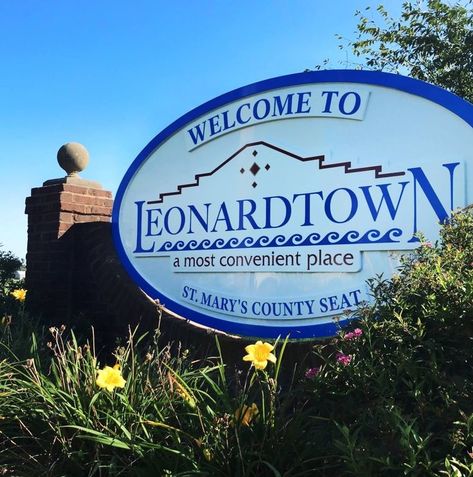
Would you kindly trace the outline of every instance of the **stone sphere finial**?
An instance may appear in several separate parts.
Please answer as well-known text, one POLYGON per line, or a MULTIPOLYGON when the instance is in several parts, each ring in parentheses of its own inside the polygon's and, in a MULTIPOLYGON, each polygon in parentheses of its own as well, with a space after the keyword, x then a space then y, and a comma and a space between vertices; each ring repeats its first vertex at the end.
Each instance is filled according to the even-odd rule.
POLYGON ((65 144, 58 150, 57 157, 58 162, 61 168, 64 169, 69 177, 77 176, 79 172, 85 169, 89 161, 89 154, 86 148, 79 143, 70 142, 65 144))

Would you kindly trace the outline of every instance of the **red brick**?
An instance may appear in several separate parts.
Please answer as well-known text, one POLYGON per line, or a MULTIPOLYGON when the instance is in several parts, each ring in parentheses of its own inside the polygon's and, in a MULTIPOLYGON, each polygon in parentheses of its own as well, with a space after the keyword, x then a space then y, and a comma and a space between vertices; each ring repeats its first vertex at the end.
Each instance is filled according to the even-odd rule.
POLYGON ((97 198, 99 197, 95 198, 94 205, 106 207, 112 209, 113 205, 113 200, 108 198, 97 198))
POLYGON ((50 261, 62 261, 66 260, 69 255, 69 249, 67 248, 54 248, 56 249, 49 250, 47 255, 48 255, 50 261))
POLYGON ((88 204, 90 203, 92 198, 90 196, 83 194, 72 194, 72 198, 71 202, 72 202, 75 204, 88 204))
POLYGON ((62 202, 69 203, 73 203, 74 201, 75 194, 68 192, 61 192, 59 195, 59 199, 60 203, 64 203, 62 202))
POLYGON ((27 250, 28 254, 32 253, 39 254, 44 255, 42 254, 47 253, 51 246, 50 242, 47 242, 39 239, 37 240, 30 240, 28 241, 27 250))
POLYGON ((32 195, 28 198, 30 202, 37 204, 39 204, 51 202, 57 200, 57 197, 60 195, 61 191, 57 191, 53 193, 49 193, 32 195))
MULTIPOLYGON (((67 302, 72 282, 79 285, 79 291, 90 292, 89 264, 84 262, 83 257, 87 255, 92 262, 97 260, 96 269, 101 264, 100 259, 104 259, 100 242, 102 238, 100 233, 94 233, 95 228, 88 226, 86 234, 79 232, 80 241, 68 239, 74 231, 68 232, 75 223, 98 222, 109 222, 113 203, 111 192, 96 188, 63 183, 33 189, 30 196, 25 200, 25 210, 28 216, 27 284, 32 287, 31 299, 36 303, 36 310, 56 316, 63 306, 65 317, 76 304, 67 302), (93 254, 89 255, 80 250, 93 250, 93 254), (69 281, 73 277, 74 282, 69 281)), ((91 295, 85 304, 85 299, 79 305, 83 310, 95 311, 105 304, 97 301, 97 297, 91 295)), ((107 274, 105 267, 102 273, 107 274)), ((104 278, 108 283, 108 275, 104 278)), ((130 302, 130 297, 124 299, 130 302)), ((117 294, 113 288, 112 293, 117 294)), ((99 227, 99 231, 104 229, 99 227)))
POLYGON ((93 206, 92 208, 91 206, 91 213, 95 215, 106 215, 111 214, 111 209, 108 207, 97 206, 93 206))
POLYGON ((27 283, 30 282, 42 282, 44 279, 46 274, 43 272, 39 271, 35 271, 29 268, 29 265, 26 272, 26 277, 27 283))
POLYGON ((110 216, 96 215, 87 215, 75 214, 74 217, 74 222, 76 223, 97 222, 110 222, 110 216))
POLYGON ((74 223, 84 223, 93 221, 90 216, 86 215, 76 214, 74 214, 74 223))
POLYGON ((74 197, 74 202, 77 203, 91 205, 95 205, 97 202, 97 198, 93 196, 87 195, 83 195, 75 194, 74 197))
POLYGON ((59 219, 60 216, 59 211, 52 211, 54 212, 50 212, 44 213, 40 215, 41 219, 41 223, 46 226, 50 227, 52 223, 53 225, 58 223, 59 219))
POLYGON ((59 222, 58 231, 59 235, 61 235, 67 231, 73 225, 72 221, 71 223, 67 223, 61 222, 60 224, 59 222))
POLYGON ((29 215, 36 215, 47 212, 56 211, 60 209, 60 204, 59 199, 55 199, 57 200, 51 202, 45 203, 39 203, 28 205, 27 204, 25 213, 29 215))
POLYGON ((55 184, 53 185, 45 186, 34 188, 31 190, 31 195, 42 195, 49 194, 58 193, 63 190, 62 184, 55 184))
POLYGON ((30 264, 29 267, 30 268, 34 271, 48 271, 49 269, 50 262, 45 260, 44 259, 45 257, 43 256, 43 260, 41 261, 34 261, 36 262, 30 264))
POLYGON ((62 184, 63 188, 61 189, 64 191, 73 193, 77 194, 86 195, 88 194, 88 188, 83 186, 74 185, 65 183, 66 184, 62 184))
POLYGON ((63 274, 65 275, 69 273, 69 257, 68 257, 63 260, 51 261, 48 262, 48 270, 51 272, 55 272, 55 274, 63 274))
MULTIPOLYGON (((52 232, 57 231, 58 225, 58 221, 53 221, 47 223, 29 224, 28 231, 29 229, 29 234, 32 234, 32 239, 34 239, 34 235, 35 236, 40 236, 41 233, 46 232, 52 232)), ((39 240, 41 238, 40 237, 37 239, 39 240)))
POLYGON ((85 207, 83 204, 79 204, 70 202, 61 202, 60 206, 61 206, 61 212, 80 213, 85 213, 85 207))
POLYGON ((74 215, 72 212, 69 212, 61 211, 59 215, 59 222, 62 223, 72 224, 73 223, 74 215))
POLYGON ((55 232, 42 232, 41 235, 41 240, 44 241, 49 241, 57 239, 57 231, 55 232))
POLYGON ((109 191, 103 189, 89 188, 88 191, 88 195, 99 197, 112 198, 112 193, 109 191))

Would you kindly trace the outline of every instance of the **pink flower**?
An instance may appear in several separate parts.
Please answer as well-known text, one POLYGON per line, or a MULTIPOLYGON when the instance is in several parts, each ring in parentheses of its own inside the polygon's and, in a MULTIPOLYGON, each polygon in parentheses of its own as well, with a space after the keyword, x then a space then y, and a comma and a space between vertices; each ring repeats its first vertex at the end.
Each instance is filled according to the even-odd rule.
POLYGON ((350 363, 352 359, 352 356, 350 355, 345 355, 344 353, 338 352, 336 356, 337 362, 345 366, 348 366, 350 363))
POLYGON ((312 379, 316 377, 320 372, 321 369, 320 366, 315 366, 317 367, 309 368, 307 369, 305 373, 305 377, 308 379, 312 379))
POLYGON ((433 246, 431 242, 422 242, 422 244, 421 245, 428 248, 432 248, 433 246))
POLYGON ((360 337, 363 333, 363 332, 360 328, 356 328, 353 332, 349 332, 344 335, 344 340, 348 341, 356 339, 360 337))

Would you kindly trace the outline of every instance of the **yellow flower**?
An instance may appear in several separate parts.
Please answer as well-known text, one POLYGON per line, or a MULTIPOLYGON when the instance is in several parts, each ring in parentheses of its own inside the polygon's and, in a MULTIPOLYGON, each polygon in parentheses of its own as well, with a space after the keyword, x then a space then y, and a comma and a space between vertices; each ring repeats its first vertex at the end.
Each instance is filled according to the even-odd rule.
POLYGON ((249 426, 253 419, 258 416, 259 412, 257 405, 254 403, 250 406, 244 405, 235 411, 234 419, 237 424, 240 423, 245 426, 249 426))
POLYGON ((101 370, 97 370, 97 376, 96 383, 99 387, 104 388, 111 392, 116 387, 123 388, 126 382, 124 378, 122 377, 119 364, 116 364, 113 368, 106 366, 101 370))
POLYGON ((243 357, 243 361, 251 361, 255 368, 262 370, 266 368, 268 360, 274 363, 276 362, 276 356, 270 352, 274 349, 274 346, 266 342, 259 341, 255 342, 257 343, 246 346, 245 349, 248 354, 243 357))
POLYGON ((12 290, 11 295, 13 295, 15 299, 21 302, 24 302, 26 297, 27 290, 23 289, 17 289, 13 291, 12 290))
POLYGON ((213 457, 213 455, 211 451, 208 449, 206 448, 202 450, 204 458, 209 462, 212 461, 213 457))
POLYGON ((183 399, 184 399, 191 408, 195 408, 196 406, 196 402, 194 398, 186 388, 173 377, 171 373, 169 373, 168 376, 171 383, 171 386, 174 391, 183 399))

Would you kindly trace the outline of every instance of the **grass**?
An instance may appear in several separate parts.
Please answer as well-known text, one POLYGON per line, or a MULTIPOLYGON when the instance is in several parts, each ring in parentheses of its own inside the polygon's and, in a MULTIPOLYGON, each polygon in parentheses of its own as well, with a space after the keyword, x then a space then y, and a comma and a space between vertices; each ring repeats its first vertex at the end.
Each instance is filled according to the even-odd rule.
POLYGON ((287 476, 473 476, 473 343, 473 217, 460 213, 442 227, 442 241, 438 244, 423 244, 415 254, 406 257, 397 275, 388 281, 379 276, 370 282, 374 304, 357 309, 352 326, 325 343, 315 343, 305 360, 310 368, 286 369, 286 343, 282 340, 274 344, 277 361, 260 371, 241 359, 246 353, 242 347, 240 364, 227 366, 221 354, 198 358, 195 351, 160 343, 156 335, 137 336, 132 330, 110 358, 101 357, 95 348, 93 336, 78 338, 65 328, 46 330, 29 319, 20 305, 8 319, 3 319, 0 331, 0 475, 25 476, 287 476), (125 386, 108 391, 97 385, 97 371, 119 363, 125 386))

